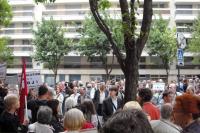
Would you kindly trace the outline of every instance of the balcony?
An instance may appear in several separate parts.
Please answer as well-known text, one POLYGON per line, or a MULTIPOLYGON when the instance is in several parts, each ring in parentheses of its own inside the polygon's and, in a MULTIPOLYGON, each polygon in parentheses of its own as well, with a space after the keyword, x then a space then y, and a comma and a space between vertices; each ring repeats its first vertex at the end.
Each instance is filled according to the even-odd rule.
POLYGON ((175 16, 175 20, 178 21, 184 21, 182 20, 189 21, 194 21, 196 18, 197 20, 197 18, 200 13, 200 9, 176 9, 175 16))

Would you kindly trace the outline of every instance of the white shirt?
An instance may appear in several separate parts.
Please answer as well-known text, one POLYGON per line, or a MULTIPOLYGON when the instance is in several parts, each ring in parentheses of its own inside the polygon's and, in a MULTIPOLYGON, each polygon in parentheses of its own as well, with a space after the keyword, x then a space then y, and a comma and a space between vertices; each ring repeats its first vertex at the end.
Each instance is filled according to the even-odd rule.
POLYGON ((95 88, 91 88, 90 94, 90 98, 93 99, 94 99, 95 91, 96 91, 95 88))
POLYGON ((105 92, 103 92, 101 93, 100 91, 100 104, 102 104, 105 98, 105 92))
POLYGON ((75 105, 77 105, 78 99, 78 97, 81 95, 78 93, 74 94, 73 93, 70 97, 74 99, 75 103, 75 105))
POLYGON ((61 116, 63 114, 62 111, 62 106, 64 99, 64 97, 62 93, 60 93, 56 95, 55 98, 56 99, 59 101, 59 112, 58 112, 61 116))
POLYGON ((115 113, 118 106, 117 102, 117 98, 115 99, 112 98, 112 101, 115 106, 115 107, 113 105, 113 113, 115 113), (114 108, 116 107, 116 109, 114 108))

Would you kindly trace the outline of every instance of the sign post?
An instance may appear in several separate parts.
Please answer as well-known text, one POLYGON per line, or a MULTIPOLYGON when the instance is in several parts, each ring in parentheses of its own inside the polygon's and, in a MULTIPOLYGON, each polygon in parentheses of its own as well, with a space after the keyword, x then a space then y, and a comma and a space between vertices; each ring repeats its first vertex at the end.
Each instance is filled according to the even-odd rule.
POLYGON ((177 74, 178 82, 178 87, 180 90, 180 66, 184 66, 184 54, 183 56, 184 52, 183 50, 186 46, 186 39, 184 35, 182 34, 184 33, 177 33, 177 48, 178 46, 177 53, 177 62, 178 76, 177 74))

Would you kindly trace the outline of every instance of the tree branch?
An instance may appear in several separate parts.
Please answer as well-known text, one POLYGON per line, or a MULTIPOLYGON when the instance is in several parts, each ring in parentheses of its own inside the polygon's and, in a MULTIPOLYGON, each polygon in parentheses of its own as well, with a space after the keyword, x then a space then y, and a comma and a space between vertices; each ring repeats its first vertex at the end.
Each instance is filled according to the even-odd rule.
POLYGON ((144 5, 143 10, 144 8, 143 13, 143 17, 141 29, 140 33, 139 38, 138 38, 136 43, 138 51, 137 56, 139 60, 140 55, 141 57, 142 51, 147 41, 150 30, 152 19, 153 12, 152 7, 152 0, 144 0, 144 5))
POLYGON ((122 22, 124 33, 123 31, 124 35, 124 42, 126 50, 127 50, 133 47, 131 41, 132 43, 131 39, 132 41, 132 36, 134 32, 134 31, 131 30, 131 20, 130 16, 131 16, 130 14, 127 0, 119 0, 121 10, 122 22))
POLYGON ((114 52, 112 56, 112 61, 110 69, 109 74, 111 73, 113 69, 114 59, 114 52))
POLYGON ((115 41, 114 40, 110 31, 110 30, 104 21, 101 17, 98 11, 98 4, 97 0, 89 0, 90 8, 94 18, 95 18, 95 20, 100 29, 104 32, 108 39, 111 44, 113 50, 117 58, 121 68, 124 73, 125 69, 125 65, 123 57, 122 59, 123 56, 119 49, 118 48, 115 41))

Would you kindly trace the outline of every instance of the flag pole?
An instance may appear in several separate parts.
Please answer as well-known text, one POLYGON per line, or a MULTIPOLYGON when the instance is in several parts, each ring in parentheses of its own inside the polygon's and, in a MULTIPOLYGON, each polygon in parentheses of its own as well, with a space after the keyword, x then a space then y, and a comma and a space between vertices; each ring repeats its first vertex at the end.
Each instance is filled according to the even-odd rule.
POLYGON ((25 98, 24 96, 25 100, 25 115, 24 113, 25 117, 25 120, 28 120, 28 115, 27 102, 27 97, 28 93, 27 95, 28 91, 27 83, 26 74, 26 62, 24 57, 23 60, 24 74, 23 72, 24 76, 23 74, 24 78, 24 87, 25 91, 24 89, 25 93, 25 98))

